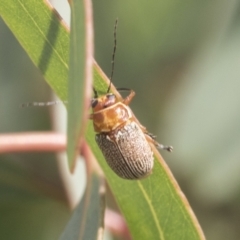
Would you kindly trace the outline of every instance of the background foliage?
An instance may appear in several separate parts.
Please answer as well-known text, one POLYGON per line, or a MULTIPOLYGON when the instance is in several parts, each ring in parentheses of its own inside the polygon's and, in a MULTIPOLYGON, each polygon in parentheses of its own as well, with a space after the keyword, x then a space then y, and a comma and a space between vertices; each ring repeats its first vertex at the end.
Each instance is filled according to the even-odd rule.
MULTIPOLYGON (((110 65, 113 41, 113 26, 115 19, 119 18, 117 55, 114 82, 116 86, 133 88, 137 94, 131 106, 137 116, 149 130, 157 135, 160 142, 173 145, 174 153, 170 155, 163 153, 175 176, 190 202, 208 239, 238 239, 240 235, 238 226, 240 209, 238 204, 240 179, 238 172, 239 166, 239 143, 240 139, 239 122, 239 90, 240 80, 239 61, 240 55, 239 5, 238 1, 215 0, 203 2, 175 1, 159 1, 153 0, 140 4, 136 1, 107 2, 94 2, 95 34, 95 44, 96 60, 106 73, 110 73, 110 65)), ((52 155, 20 154, 1 156, 0 178, 1 198, 1 226, 11 222, 11 228, 31 231, 30 239, 37 234, 50 237, 55 228, 49 230, 46 223, 39 230, 38 223, 42 219, 33 217, 45 213, 57 221, 55 227, 63 226, 69 213, 64 204, 58 203, 58 208, 54 199, 64 199, 61 183, 54 161, 49 161, 52 155), (28 229, 27 220, 18 226, 18 217, 26 213, 26 208, 28 213, 27 218, 36 220, 35 228, 28 229), (15 197, 19 198, 19 204, 11 210, 13 214, 9 215, 11 200, 15 197), (43 188, 38 183, 37 178, 45 179, 47 188, 43 188), (54 192, 52 186, 57 186, 58 191, 54 192), (35 199, 33 195, 39 200, 36 206, 35 199), (29 201, 23 206, 26 197, 29 201), (33 198, 29 200, 29 192, 33 198)), ((0 56, 0 133, 49 129, 51 109, 18 109, 19 103, 31 101, 49 101, 49 89, 41 78, 39 73, 30 61, 4 24, 1 21, 0 56)), ((14 239, 14 232, 4 227, 2 233, 11 234, 14 239)))

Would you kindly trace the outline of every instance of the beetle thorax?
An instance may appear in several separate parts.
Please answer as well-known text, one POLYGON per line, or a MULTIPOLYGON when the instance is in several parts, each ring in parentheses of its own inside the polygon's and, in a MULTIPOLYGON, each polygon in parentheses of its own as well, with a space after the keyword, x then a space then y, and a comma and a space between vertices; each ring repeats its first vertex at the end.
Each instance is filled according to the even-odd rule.
POLYGON ((127 106, 121 102, 118 102, 108 107, 93 113, 92 115, 93 119, 93 123, 95 132, 110 132, 114 130, 118 127, 125 124, 129 120, 131 119, 133 115, 131 109, 127 106))

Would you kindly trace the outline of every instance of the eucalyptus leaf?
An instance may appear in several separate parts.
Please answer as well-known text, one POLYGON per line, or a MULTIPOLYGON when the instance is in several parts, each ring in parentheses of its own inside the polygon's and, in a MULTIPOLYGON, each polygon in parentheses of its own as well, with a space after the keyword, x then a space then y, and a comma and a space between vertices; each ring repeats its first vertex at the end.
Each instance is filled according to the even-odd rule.
POLYGON ((99 177, 94 174, 92 174, 89 179, 84 195, 80 202, 74 211, 71 218, 66 227, 59 240, 79 240, 92 239, 90 240, 98 239, 98 240, 102 239, 103 235, 104 212, 105 208, 105 192, 103 191, 104 187, 104 182, 99 177))
MULTIPOLYGON (((156 151, 155 167, 151 176, 141 181, 129 181, 121 179, 112 172, 106 162, 96 144, 91 121, 89 121, 86 137, 89 144, 103 170, 107 180, 110 186, 122 212, 126 219, 131 233, 134 239, 166 239, 170 240, 183 239, 190 240, 201 239, 205 239, 201 229, 190 207, 167 166, 156 151)), ((2 0, 0 6, 0 13, 5 21, 13 32, 33 61, 40 69, 48 82, 56 93, 62 100, 66 100, 67 92, 68 58, 69 39, 69 35, 68 31, 52 9, 42 1, 37 1, 33 2, 28 0, 15 2, 14 0, 2 0)), ((94 86, 99 91, 106 91, 108 84, 105 76, 96 64, 94 70, 94 86)))

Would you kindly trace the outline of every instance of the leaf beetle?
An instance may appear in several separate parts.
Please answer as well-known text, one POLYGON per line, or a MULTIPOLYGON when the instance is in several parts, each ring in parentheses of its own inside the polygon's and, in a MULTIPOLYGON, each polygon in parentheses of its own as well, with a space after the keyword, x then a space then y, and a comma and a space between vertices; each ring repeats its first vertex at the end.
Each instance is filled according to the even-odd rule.
POLYGON ((164 149, 170 152, 174 149, 170 146, 164 146, 156 141, 153 135, 147 132, 146 128, 139 123, 129 106, 129 105, 135 94, 133 90, 122 88, 117 90, 122 90, 129 91, 129 95, 125 98, 120 100, 112 93, 110 91, 113 74, 115 53, 116 49, 116 33, 117 21, 116 19, 114 31, 114 49, 112 59, 112 70, 109 87, 108 88, 106 94, 99 96, 96 90, 93 87, 94 97, 91 102, 92 112, 89 119, 92 119, 94 128, 96 135, 95 139, 105 158, 108 164, 115 173, 120 177, 125 179, 134 180, 141 179, 151 174, 154 163, 154 159, 153 152, 150 145, 151 143, 160 149, 164 149))

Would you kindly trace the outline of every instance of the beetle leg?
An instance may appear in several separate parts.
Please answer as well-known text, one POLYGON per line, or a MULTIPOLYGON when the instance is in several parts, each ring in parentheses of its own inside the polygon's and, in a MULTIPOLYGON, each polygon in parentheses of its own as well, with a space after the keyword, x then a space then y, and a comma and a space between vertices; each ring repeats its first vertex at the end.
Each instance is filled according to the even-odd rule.
POLYGON ((148 132, 146 128, 146 127, 143 126, 138 120, 132 112, 132 120, 137 123, 141 130, 145 133, 147 133, 148 132))
MULTIPOLYGON (((133 113, 132 120, 133 121, 138 124, 138 125, 145 135, 147 141, 151 143, 159 149, 168 150, 166 151, 172 152, 173 148, 172 146, 165 146, 159 143, 155 140, 156 138, 156 136, 151 133, 148 132, 146 128, 146 127, 143 126, 138 120, 133 113)), ((133 92, 133 95, 130 100, 131 102, 131 100, 135 94, 135 92, 133 92)), ((127 97, 130 97, 131 96, 131 92, 130 95, 127 97)))
POLYGON ((146 134, 151 137, 151 138, 155 140, 156 138, 156 136, 149 132, 143 132, 146 134))
POLYGON ((129 105, 135 95, 135 93, 132 89, 130 93, 125 99, 123 99, 122 103, 126 104, 124 105, 129 105))
POLYGON ((149 133, 145 133, 145 136, 148 142, 152 143, 154 145, 159 149, 167 150, 167 151, 171 152, 173 151, 173 147, 171 146, 165 146, 159 143, 152 137, 153 135, 149 133))

